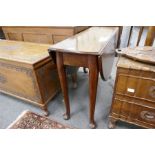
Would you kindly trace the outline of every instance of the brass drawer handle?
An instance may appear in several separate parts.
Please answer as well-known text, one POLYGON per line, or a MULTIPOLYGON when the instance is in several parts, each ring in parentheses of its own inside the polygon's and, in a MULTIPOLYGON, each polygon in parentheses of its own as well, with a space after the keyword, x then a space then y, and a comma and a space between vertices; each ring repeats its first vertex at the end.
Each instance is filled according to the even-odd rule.
POLYGON ((141 113, 141 117, 146 120, 153 121, 155 121, 155 113, 146 111, 142 111, 141 113))
POLYGON ((150 96, 154 98, 155 98, 155 86, 152 86, 149 91, 150 96))

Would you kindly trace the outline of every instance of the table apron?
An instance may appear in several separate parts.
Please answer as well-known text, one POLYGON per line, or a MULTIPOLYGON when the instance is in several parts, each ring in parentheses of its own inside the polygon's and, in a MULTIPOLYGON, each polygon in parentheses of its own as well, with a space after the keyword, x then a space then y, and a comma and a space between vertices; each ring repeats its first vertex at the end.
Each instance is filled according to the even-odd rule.
POLYGON ((67 53, 63 53, 63 61, 64 65, 68 65, 82 67, 89 67, 88 64, 89 55, 88 54, 84 55, 74 54, 67 53))

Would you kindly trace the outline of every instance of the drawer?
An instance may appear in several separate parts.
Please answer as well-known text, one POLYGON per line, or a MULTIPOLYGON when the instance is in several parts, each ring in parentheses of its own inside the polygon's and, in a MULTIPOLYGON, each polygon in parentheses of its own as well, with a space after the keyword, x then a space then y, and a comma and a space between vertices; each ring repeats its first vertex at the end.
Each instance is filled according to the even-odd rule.
POLYGON ((125 120, 137 123, 140 122, 146 123, 150 124, 155 127, 155 107, 151 107, 143 106, 131 101, 130 102, 125 100, 120 100, 116 98, 115 98, 112 110, 112 113, 114 113, 120 117, 118 118, 123 118, 125 120))
POLYGON ((136 97, 141 99, 148 100, 155 102, 155 79, 150 79, 148 78, 129 75, 123 74, 119 74, 118 76, 118 80, 116 86, 116 94, 132 96, 132 97, 136 97))

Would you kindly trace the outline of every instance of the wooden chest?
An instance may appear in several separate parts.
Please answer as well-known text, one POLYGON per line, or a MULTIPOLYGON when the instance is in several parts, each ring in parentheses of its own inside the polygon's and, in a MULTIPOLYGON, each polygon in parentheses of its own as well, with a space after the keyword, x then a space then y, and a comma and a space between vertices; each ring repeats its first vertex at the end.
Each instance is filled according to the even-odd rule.
POLYGON ((109 124, 109 128, 114 128, 115 126, 116 121, 119 120, 134 124, 145 128, 155 128, 155 68, 154 64, 150 65, 132 60, 127 58, 121 57, 118 63, 117 75, 115 84, 115 88, 114 92, 113 101, 109 118, 110 118, 109 124))
POLYGON ((0 40, 0 91, 7 94, 11 95, 24 100, 35 104, 47 111, 46 106, 47 102, 58 92, 59 88, 59 83, 56 66, 55 65, 52 61, 48 54, 47 50, 49 46, 48 44, 39 44, 23 42, 15 41, 0 40))
POLYGON ((30 42, 41 43, 54 44, 65 39, 78 33, 88 28, 88 26, 81 26, 63 27, 41 27, 31 26, 26 27, 22 26, 9 26, 5 27, 2 27, 3 31, 5 35, 6 39, 10 40, 23 41, 30 42))

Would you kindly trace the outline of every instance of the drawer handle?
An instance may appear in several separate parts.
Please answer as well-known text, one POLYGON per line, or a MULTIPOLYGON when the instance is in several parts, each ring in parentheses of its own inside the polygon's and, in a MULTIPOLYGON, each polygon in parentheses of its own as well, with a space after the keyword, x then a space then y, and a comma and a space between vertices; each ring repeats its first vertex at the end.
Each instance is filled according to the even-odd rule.
POLYGON ((146 111, 142 111, 141 113, 141 117, 146 120, 153 121, 155 121, 155 113, 146 111))
POLYGON ((155 98, 155 86, 152 86, 149 91, 150 96, 154 98, 155 98))
POLYGON ((127 92, 134 93, 135 91, 136 90, 132 88, 128 88, 127 91, 127 92))

